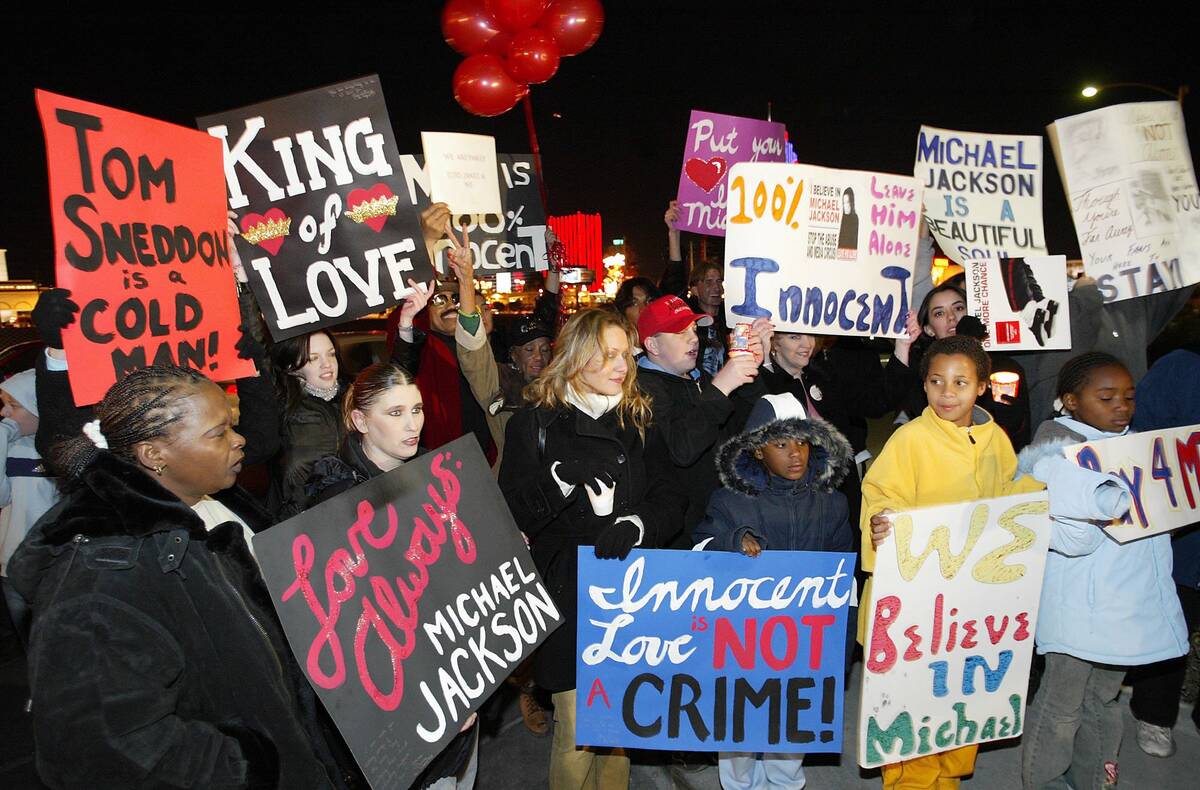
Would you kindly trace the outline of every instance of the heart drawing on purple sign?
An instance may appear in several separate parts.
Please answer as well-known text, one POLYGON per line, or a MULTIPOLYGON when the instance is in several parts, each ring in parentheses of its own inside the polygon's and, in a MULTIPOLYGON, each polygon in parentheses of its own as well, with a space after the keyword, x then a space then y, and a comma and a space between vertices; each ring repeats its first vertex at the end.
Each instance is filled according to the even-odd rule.
POLYGON ((726 159, 720 157, 713 157, 707 160, 697 157, 687 159, 684 170, 688 178, 707 193, 712 191, 724 177, 728 168, 726 159))

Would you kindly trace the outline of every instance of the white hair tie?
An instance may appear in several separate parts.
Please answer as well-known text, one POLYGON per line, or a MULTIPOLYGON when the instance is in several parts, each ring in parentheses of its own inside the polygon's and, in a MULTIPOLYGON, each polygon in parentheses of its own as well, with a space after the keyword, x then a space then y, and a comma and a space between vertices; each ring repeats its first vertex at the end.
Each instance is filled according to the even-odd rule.
POLYGON ((82 429, 84 434, 92 443, 96 448, 107 450, 109 447, 107 440, 101 430, 100 421, 96 419, 85 424, 82 429))

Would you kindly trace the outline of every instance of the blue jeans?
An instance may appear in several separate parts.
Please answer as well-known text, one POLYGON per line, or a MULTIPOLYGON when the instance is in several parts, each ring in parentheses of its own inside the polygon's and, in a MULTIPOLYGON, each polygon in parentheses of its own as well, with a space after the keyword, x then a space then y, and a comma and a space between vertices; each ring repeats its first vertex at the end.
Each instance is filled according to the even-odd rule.
POLYGON ((1123 730, 1122 713, 1118 700, 1125 668, 1096 664, 1064 654, 1048 653, 1040 687, 1028 711, 1022 746, 1022 782, 1025 790, 1037 790, 1049 786, 1060 786, 1063 775, 1076 790, 1099 790, 1116 786, 1118 767, 1117 761, 1123 730))
POLYGON ((805 777, 802 762, 804 755, 797 753, 778 753, 720 752, 718 767, 722 790, 764 790, 768 788, 778 788, 782 790, 800 790, 805 787, 805 777))

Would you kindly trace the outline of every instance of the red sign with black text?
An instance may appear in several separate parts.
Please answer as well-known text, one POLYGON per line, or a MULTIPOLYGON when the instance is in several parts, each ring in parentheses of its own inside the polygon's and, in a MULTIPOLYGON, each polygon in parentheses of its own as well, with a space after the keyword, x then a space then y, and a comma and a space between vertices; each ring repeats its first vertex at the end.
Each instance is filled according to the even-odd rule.
POLYGON ((36 100, 45 135, 56 254, 56 280, 81 308, 76 321, 62 332, 75 404, 97 403, 118 377, 130 370, 156 364, 175 364, 192 368, 219 382, 256 373, 252 363, 237 356, 240 320, 227 231, 221 143, 202 132, 104 106, 38 90, 36 100))

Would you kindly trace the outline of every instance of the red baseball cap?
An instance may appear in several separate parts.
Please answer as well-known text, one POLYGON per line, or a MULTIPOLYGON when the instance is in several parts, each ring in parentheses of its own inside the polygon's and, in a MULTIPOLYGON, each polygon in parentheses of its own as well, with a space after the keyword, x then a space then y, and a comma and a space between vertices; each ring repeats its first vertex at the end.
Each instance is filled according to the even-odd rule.
POLYGON ((695 313, 685 301, 675 295, 668 295, 652 301, 642 311, 639 318, 637 329, 640 338, 647 338, 662 332, 675 333, 681 332, 693 323, 703 326, 712 325, 713 319, 705 313, 695 313))

